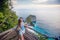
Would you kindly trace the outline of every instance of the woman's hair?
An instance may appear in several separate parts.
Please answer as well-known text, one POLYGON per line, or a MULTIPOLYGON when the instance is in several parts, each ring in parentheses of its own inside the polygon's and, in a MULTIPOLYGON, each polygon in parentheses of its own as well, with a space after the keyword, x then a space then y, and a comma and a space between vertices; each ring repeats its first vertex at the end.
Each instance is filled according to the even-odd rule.
POLYGON ((20 17, 18 20, 18 24, 19 28, 21 26, 20 23, 21 25, 21 20, 19 20, 24 18, 20 17))

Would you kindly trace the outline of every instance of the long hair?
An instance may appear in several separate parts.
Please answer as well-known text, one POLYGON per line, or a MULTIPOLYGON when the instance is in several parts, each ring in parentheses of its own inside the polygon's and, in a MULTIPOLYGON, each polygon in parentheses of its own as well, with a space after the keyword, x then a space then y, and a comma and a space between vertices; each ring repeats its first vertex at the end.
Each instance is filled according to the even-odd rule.
POLYGON ((20 17, 18 21, 18 27, 21 27, 21 20, 19 20, 24 18, 20 17))

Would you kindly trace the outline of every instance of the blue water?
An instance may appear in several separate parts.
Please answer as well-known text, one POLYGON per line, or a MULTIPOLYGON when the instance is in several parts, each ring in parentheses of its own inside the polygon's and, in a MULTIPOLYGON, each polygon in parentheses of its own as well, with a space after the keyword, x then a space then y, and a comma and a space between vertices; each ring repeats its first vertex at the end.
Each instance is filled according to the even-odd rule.
POLYGON ((48 40, 56 40, 53 38, 49 38, 50 35, 52 35, 44 30, 45 29, 39 28, 41 27, 35 24, 34 25, 33 30, 37 32, 38 33, 42 34, 48 37, 48 40))
POLYGON ((39 33, 46 35, 48 35, 50 34, 43 29, 38 26, 35 26, 33 29, 39 33))
POLYGON ((50 40, 54 40, 56 39, 50 38, 47 39, 50 40))

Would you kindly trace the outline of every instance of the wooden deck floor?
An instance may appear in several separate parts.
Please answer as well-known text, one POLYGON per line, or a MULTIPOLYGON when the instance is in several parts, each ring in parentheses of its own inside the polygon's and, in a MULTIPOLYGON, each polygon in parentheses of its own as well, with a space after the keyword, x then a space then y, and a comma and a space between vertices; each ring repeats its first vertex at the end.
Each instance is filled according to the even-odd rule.
MULTIPOLYGON (((18 36, 16 35, 18 35, 16 31, 16 30, 11 29, 9 30, 8 30, 2 33, 0 33, 0 40, 18 40, 18 36)), ((24 35, 25 40, 38 40, 38 37, 32 33, 27 30, 26 29, 26 33, 24 35)))

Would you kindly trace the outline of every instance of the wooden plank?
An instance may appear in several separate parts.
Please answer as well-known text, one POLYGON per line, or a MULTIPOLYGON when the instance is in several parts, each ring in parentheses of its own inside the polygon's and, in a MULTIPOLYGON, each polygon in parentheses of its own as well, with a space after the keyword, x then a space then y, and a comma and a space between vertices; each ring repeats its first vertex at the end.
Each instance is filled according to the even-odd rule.
MULTIPOLYGON (((2 36, 2 37, 0 37, 0 40, 17 40, 18 39, 18 36, 17 36, 18 35, 17 33, 16 30, 13 29, 11 29, 0 34, 0 36, 2 36), (7 33, 7 34, 4 34, 7 33), (3 36, 2 35, 3 35, 3 36)), ((26 30, 26 33, 24 35, 25 40, 38 40, 38 37, 32 33, 27 30, 26 30)))

